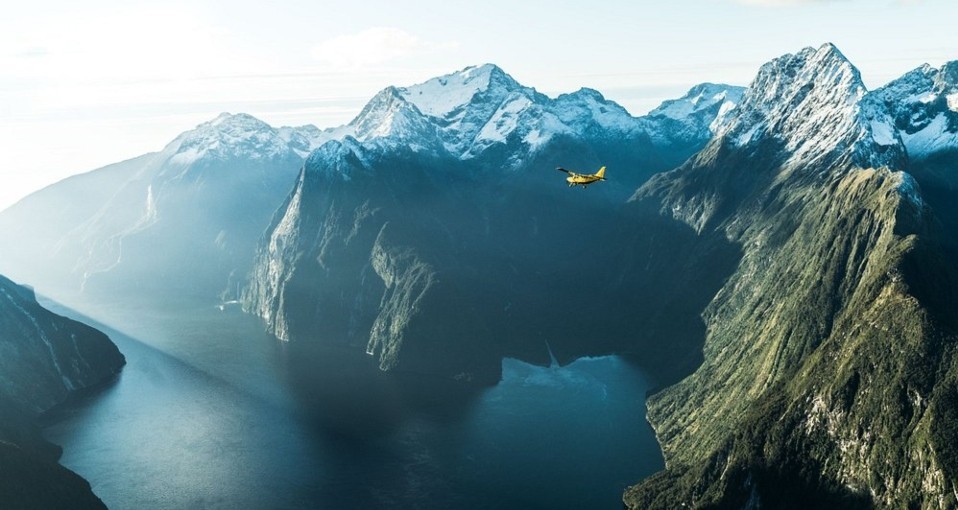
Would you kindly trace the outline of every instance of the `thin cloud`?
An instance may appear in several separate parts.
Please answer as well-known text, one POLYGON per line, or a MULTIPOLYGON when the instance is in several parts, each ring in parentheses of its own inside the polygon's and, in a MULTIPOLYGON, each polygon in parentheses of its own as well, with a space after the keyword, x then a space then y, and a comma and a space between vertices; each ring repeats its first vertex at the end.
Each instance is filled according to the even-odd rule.
POLYGON ((358 68, 374 66, 417 54, 428 53, 457 48, 458 44, 453 42, 437 43, 425 41, 414 35, 400 29, 391 27, 373 27, 354 34, 342 35, 325 41, 312 48, 311 55, 315 59, 337 68, 358 68))

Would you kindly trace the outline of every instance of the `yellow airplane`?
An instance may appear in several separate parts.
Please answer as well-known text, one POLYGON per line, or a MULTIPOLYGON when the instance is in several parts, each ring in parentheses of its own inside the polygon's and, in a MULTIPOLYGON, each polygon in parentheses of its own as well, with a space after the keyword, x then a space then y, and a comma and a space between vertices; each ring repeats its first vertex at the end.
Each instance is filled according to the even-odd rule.
POLYGON ((599 181, 604 181, 606 180, 604 176, 606 167, 602 166, 595 174, 581 174, 559 167, 556 170, 567 173, 569 175, 566 180, 569 184, 569 187, 573 187, 577 185, 581 185, 584 188, 593 183, 599 181))

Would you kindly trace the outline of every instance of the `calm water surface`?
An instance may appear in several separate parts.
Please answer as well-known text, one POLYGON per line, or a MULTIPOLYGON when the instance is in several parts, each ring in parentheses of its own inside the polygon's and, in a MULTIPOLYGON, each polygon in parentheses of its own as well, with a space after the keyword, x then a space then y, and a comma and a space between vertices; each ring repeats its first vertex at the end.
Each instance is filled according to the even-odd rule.
MULTIPOLYGON (((662 468, 662 458, 650 428, 644 420, 644 397, 650 383, 639 369, 617 357, 581 359, 565 367, 540 367, 509 359, 503 360, 503 379, 497 386, 448 408, 402 409, 391 426, 349 434, 331 430, 301 407, 302 388, 291 388, 283 346, 261 332, 258 321, 230 308, 180 306, 169 310, 121 308, 83 309, 88 318, 48 301, 43 303, 58 312, 88 321, 107 332, 127 357, 128 364, 115 384, 65 409, 57 421, 46 429, 47 438, 65 447, 62 463, 85 477, 108 506, 115 509, 218 508, 606 508, 619 509, 624 487, 662 468)), ((362 406, 364 395, 361 389, 347 398, 362 406)))

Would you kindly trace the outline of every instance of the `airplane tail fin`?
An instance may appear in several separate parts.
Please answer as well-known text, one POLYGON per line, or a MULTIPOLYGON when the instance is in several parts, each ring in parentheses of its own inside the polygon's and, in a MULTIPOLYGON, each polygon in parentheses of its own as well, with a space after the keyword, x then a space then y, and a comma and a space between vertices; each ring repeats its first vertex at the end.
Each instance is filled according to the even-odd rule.
POLYGON ((604 179, 604 177, 606 168, 604 165, 603 167, 601 167, 595 175, 601 179, 605 180, 604 179))

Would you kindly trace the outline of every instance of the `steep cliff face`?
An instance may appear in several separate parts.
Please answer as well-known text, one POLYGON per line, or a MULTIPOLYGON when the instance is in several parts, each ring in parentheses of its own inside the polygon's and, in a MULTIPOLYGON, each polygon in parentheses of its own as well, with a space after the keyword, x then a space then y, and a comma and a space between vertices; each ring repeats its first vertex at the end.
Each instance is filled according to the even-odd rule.
POLYGON ((649 417, 665 453, 667 470, 628 490, 624 499, 629 508, 757 508, 858 507, 945 508, 955 505, 954 424, 947 421, 954 411, 955 360, 954 298, 958 277, 941 244, 954 233, 944 231, 908 168, 907 151, 891 112, 869 100, 855 68, 831 45, 782 57, 764 66, 726 129, 684 166, 653 179, 636 194, 635 201, 694 226, 699 233, 718 232, 744 250, 740 265, 705 309, 706 339, 703 364, 687 379, 649 398, 649 417))
POLYGON ((6 508, 104 508, 102 502, 91 492, 89 484, 77 475, 57 464, 60 453, 59 448, 43 440, 34 422, 38 414, 49 410, 69 397, 72 393, 101 383, 117 374, 126 360, 106 336, 92 328, 49 312, 37 303, 32 290, 18 285, 0 275, 0 500, 6 508))
POLYGON ((5 397, 34 412, 43 412, 64 401, 71 392, 94 385, 117 373, 125 362, 123 356, 107 337, 98 331, 83 324, 56 315, 43 308, 37 303, 32 290, 15 284, 4 277, 0 277, 0 375, 0 390, 5 397))
POLYGON ((385 288, 379 307, 379 312, 371 327, 366 351, 368 355, 378 356, 380 369, 387 370, 396 366, 404 338, 410 323, 417 313, 426 294, 437 280, 435 268, 418 257, 412 248, 398 248, 397 243, 388 241, 389 223, 383 225, 370 254, 370 266, 381 279, 385 288))
POLYGON ((457 203, 453 197, 443 197, 438 187, 462 191, 460 178, 446 175, 444 167, 455 161, 410 153, 388 158, 390 172, 384 175, 377 171, 379 156, 349 139, 343 142, 329 142, 311 156, 293 192, 276 216, 259 250, 250 283, 244 294, 244 308, 264 318, 268 329, 280 339, 294 342, 320 343, 368 353, 383 371, 401 366, 408 371, 421 372, 432 362, 447 376, 469 371, 470 364, 486 365, 493 357, 489 354, 469 356, 470 348, 442 349, 463 336, 447 327, 452 316, 436 320, 437 315, 456 314, 459 321, 468 321, 469 311, 448 309, 445 300, 456 300, 455 282, 450 274, 458 270, 454 245, 462 237, 452 231, 461 220, 478 225, 468 200, 457 203), (416 337, 412 344, 431 344, 428 364, 414 356, 400 357, 400 351, 409 351, 409 337, 416 337))

